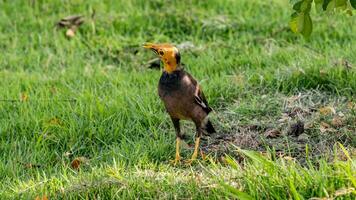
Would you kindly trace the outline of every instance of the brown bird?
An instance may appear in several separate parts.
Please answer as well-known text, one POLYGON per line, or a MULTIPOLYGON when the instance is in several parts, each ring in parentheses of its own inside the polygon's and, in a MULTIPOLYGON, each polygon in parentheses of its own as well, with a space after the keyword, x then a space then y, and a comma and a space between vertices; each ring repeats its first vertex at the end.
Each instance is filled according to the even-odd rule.
POLYGON ((176 152, 174 164, 180 163, 180 142, 183 135, 180 130, 180 120, 190 120, 194 122, 196 127, 195 146, 193 154, 191 158, 188 162, 190 163, 196 159, 198 154, 200 141, 201 136, 203 132, 209 133, 213 133, 216 131, 207 116, 212 110, 209 106, 205 97, 199 85, 195 79, 181 67, 180 61, 181 59, 180 54, 177 48, 170 44, 161 44, 145 43, 144 48, 150 49, 159 56, 164 65, 163 72, 159 81, 158 90, 159 97, 164 103, 165 107, 171 118, 176 132, 176 152))

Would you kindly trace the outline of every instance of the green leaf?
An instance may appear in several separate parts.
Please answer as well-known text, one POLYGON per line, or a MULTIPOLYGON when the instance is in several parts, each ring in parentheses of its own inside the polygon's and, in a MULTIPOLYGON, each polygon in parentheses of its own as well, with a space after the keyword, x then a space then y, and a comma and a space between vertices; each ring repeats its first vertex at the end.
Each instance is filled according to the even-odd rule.
POLYGON ((303 28, 301 32, 302 35, 306 38, 310 36, 311 35, 313 26, 312 27, 312 22, 311 18, 309 14, 304 14, 303 17, 304 21, 303 22, 303 28))
POLYGON ((228 162, 226 163, 230 165, 228 166, 230 166, 234 169, 240 169, 240 167, 236 161, 237 160, 235 160, 231 157, 227 155, 225 157, 225 161, 228 162))
POLYGON ((338 142, 338 144, 341 149, 345 155, 348 159, 349 160, 351 161, 352 160, 347 150, 346 149, 342 144, 338 142))
POLYGON ((356 9, 356 0, 350 0, 350 3, 353 8, 356 9))
POLYGON ((253 198, 248 194, 239 190, 234 187, 227 184, 223 182, 220 182, 221 186, 225 189, 226 193, 227 193, 238 199, 245 200, 252 200, 255 198, 253 198))
POLYGON ((291 30, 295 33, 301 33, 305 38, 309 37, 312 31, 312 21, 310 16, 309 13, 296 13, 295 11, 291 17, 291 19, 289 23, 291 30))
POLYGON ((300 1, 296 3, 293 5, 293 8, 294 10, 299 12, 302 4, 303 2, 304 1, 300 1))
POLYGON ((347 8, 346 13, 350 16, 354 15, 352 14, 352 10, 348 9, 347 8))
POLYGON ((308 12, 309 14, 311 7, 312 1, 310 0, 304 0, 301 5, 300 8, 301 11, 305 13, 308 12))
POLYGON ((315 6, 317 11, 319 12, 323 10, 323 5, 324 1, 322 0, 314 0, 315 6))
POLYGON ((296 3, 293 5, 293 9, 297 12, 310 12, 311 7, 312 3, 312 0, 304 0, 300 1, 296 3))
POLYGON ((298 193, 292 180, 290 180, 290 190, 292 194, 293 198, 293 199, 298 200, 302 199, 301 198, 301 195, 298 193))
POLYGON ((324 12, 326 10, 329 4, 332 0, 324 0, 323 5, 323 7, 322 5, 324 12))
POLYGON ((326 9, 326 11, 331 11, 335 9, 336 7, 336 0, 331 0, 327 6, 326 9))
POLYGON ((294 33, 301 33, 301 32, 303 29, 304 24, 303 15, 305 14, 301 13, 296 13, 296 12, 292 14, 289 24, 291 29, 294 33))
POLYGON ((346 9, 347 5, 347 0, 335 0, 335 7, 345 7, 346 9))
POLYGON ((289 0, 290 4, 294 4, 298 2, 299 1, 301 0, 290 0, 290 2, 289 0))
POLYGON ((245 155, 255 162, 255 163, 262 164, 264 166, 271 168, 276 168, 275 163, 268 159, 262 156, 262 155, 255 151, 252 151, 239 149, 239 152, 243 153, 245 155))

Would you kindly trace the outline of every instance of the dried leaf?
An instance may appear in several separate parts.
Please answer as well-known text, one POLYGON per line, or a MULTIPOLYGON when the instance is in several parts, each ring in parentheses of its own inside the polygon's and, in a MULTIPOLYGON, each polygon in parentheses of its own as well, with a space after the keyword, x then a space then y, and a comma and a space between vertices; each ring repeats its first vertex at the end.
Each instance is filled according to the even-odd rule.
POLYGON ((345 154, 345 152, 341 149, 337 149, 335 153, 336 155, 334 159, 336 160, 334 161, 346 161, 351 160, 353 155, 351 154, 355 153, 352 151, 355 151, 351 148, 352 149, 347 149, 347 154, 345 154))
POLYGON ((356 188, 340 188, 342 189, 337 189, 339 190, 335 191, 335 195, 334 195, 335 197, 340 196, 346 195, 351 193, 356 190, 354 189, 356 188))
POLYGON ((229 163, 227 162, 225 157, 224 156, 220 156, 220 162, 226 165, 227 164, 229 163))
POLYGON ((303 133, 304 134, 299 135, 297 139, 299 142, 307 142, 309 140, 309 136, 307 134, 303 133))
POLYGON ((58 93, 57 88, 53 86, 53 87, 50 88, 51 95, 52 93, 53 95, 57 93, 58 93))
POLYGON ((320 133, 326 133, 324 132, 330 131, 330 127, 331 127, 328 123, 324 122, 321 122, 320 124, 320 128, 318 129, 322 132, 320 133))
POLYGON ((313 128, 314 124, 314 122, 312 121, 308 122, 305 124, 305 129, 309 129, 313 128))
POLYGON ((299 95, 290 96, 292 97, 287 98, 288 103, 291 104, 296 101, 300 99, 301 97, 301 93, 297 94, 299 95))
POLYGON ((72 155, 72 153, 70 152, 65 152, 63 155, 63 156, 68 157, 72 155))
POLYGON ((74 37, 75 35, 75 30, 74 30, 71 28, 66 31, 66 36, 70 38, 74 37))
POLYGON ((309 198, 309 200, 333 200, 333 198, 325 197, 320 197, 322 198, 316 197, 311 197, 313 198, 309 198))
POLYGON ((344 121, 341 117, 335 116, 337 117, 334 117, 331 123, 334 127, 341 127, 343 125, 344 121))
POLYGON ((63 125, 62 124, 61 120, 56 117, 53 118, 48 121, 49 126, 50 125, 57 126, 63 125))
POLYGON ((84 157, 78 157, 74 159, 71 163, 71 167, 74 169, 79 170, 79 169, 82 164, 86 164, 88 161, 88 159, 84 157))
POLYGON ((26 168, 29 169, 36 168, 40 168, 41 166, 41 165, 29 163, 23 163, 19 162, 26 168))
POLYGON ((26 92, 22 92, 20 95, 20 101, 24 102, 28 101, 28 97, 29 98, 26 92))
POLYGON ((328 123, 324 122, 322 122, 319 124, 325 128, 330 128, 331 127, 328 123))
POLYGON ((268 130, 264 133, 265 137, 270 138, 276 138, 280 136, 281 134, 281 132, 280 131, 275 129, 270 129, 272 130, 268 130))
POLYGON ((74 159, 71 163, 71 167, 74 169, 79 169, 81 163, 78 159, 74 159))
POLYGON ((296 159, 290 156, 285 156, 282 158, 288 161, 295 161, 296 159))
POLYGON ((298 116, 297 115, 305 112, 302 108, 298 107, 293 108, 289 113, 289 116, 292 117, 298 116))
POLYGON ((48 197, 45 195, 41 196, 37 196, 36 195, 35 200, 48 200, 48 197))
POLYGON ((353 110, 353 109, 356 110, 356 103, 355 103, 351 101, 350 100, 347 104, 348 109, 353 110))
POLYGON ((233 80, 237 85, 241 85, 241 86, 245 84, 246 82, 245 77, 241 74, 235 74, 237 75, 233 76, 233 80))
POLYGON ((352 69, 352 67, 351 63, 347 60, 343 60, 342 63, 343 66, 348 70, 352 69))
POLYGON ((287 113, 283 113, 282 116, 282 117, 277 121, 281 123, 289 121, 291 119, 289 115, 287 113))
POLYGON ((323 115, 335 114, 336 112, 334 108, 330 106, 325 106, 327 107, 323 107, 319 109, 319 112, 323 115))
POLYGON ((319 72, 321 77, 323 77, 327 75, 327 71, 323 70, 320 70, 319 72))
POLYGON ((200 149, 200 154, 202 158, 202 160, 206 160, 206 156, 204 152, 201 150, 200 149))

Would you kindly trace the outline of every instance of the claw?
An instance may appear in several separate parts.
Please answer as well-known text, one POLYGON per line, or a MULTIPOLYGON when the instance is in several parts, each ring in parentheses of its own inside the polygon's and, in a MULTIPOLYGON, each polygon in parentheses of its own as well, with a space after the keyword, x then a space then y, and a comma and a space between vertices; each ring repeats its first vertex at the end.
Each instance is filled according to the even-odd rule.
POLYGON ((192 165, 193 163, 194 162, 198 160, 196 159, 187 159, 189 160, 185 160, 184 163, 186 165, 192 165))
POLYGON ((174 165, 175 167, 178 163, 179 165, 181 161, 181 157, 180 156, 176 157, 174 160, 170 160, 170 164, 174 165))

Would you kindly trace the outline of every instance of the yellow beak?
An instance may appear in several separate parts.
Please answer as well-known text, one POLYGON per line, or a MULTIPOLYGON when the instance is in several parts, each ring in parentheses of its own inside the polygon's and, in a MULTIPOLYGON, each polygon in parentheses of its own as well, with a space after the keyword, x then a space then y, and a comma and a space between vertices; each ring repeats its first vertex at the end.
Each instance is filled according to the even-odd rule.
POLYGON ((151 49, 157 56, 158 54, 158 50, 160 46, 156 44, 152 43, 146 43, 142 46, 147 49, 151 49))
POLYGON ((144 48, 149 49, 154 49, 158 46, 156 44, 152 43, 145 43, 143 46, 144 48))

